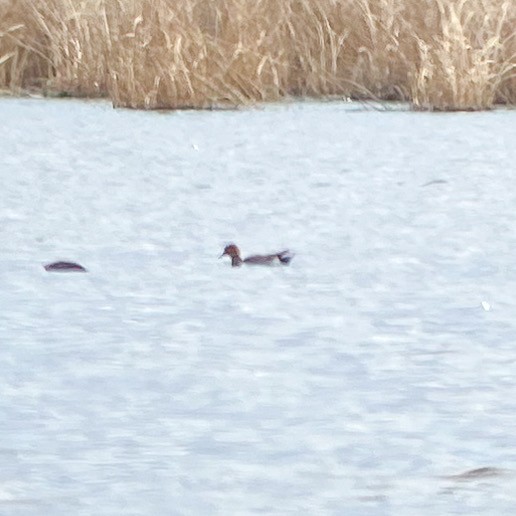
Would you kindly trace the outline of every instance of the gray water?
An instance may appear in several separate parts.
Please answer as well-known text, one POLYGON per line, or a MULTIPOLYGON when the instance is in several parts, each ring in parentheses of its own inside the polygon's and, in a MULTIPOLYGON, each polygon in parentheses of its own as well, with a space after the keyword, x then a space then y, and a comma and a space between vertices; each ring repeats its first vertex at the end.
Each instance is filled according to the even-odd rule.
POLYGON ((114 110, 105 102, 1 99, 0 104, 0 515, 215 515, 276 514, 367 515, 514 514, 516 509, 516 111, 437 115, 396 110, 380 112, 360 105, 340 103, 298 103, 240 111, 158 113, 114 110), (244 255, 290 248, 296 255, 289 268, 233 267, 217 257, 230 240, 240 245, 244 255), (89 274, 48 274, 41 265, 57 259, 75 260, 88 268, 89 274))

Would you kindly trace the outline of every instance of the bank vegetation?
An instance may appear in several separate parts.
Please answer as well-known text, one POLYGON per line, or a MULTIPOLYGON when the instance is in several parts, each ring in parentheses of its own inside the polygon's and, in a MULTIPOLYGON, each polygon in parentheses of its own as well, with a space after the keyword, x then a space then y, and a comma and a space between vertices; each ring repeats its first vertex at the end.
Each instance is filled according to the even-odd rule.
POLYGON ((498 103, 516 105, 516 0, 0 0, 0 90, 13 94, 34 93, 86 97, 109 97, 114 105, 135 108, 203 108, 221 106, 237 106, 296 97, 342 97, 346 98, 408 101, 416 110, 486 110, 498 103))

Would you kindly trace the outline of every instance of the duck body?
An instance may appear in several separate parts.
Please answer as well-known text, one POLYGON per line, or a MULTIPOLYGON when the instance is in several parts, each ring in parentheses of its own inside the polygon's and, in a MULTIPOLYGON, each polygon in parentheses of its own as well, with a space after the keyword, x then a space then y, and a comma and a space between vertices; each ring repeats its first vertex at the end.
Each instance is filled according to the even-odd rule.
POLYGON ((262 265, 271 266, 279 264, 282 265, 288 265, 293 257, 293 255, 287 250, 272 254, 264 255, 252 255, 242 260, 239 248, 234 243, 226 246, 223 253, 219 258, 221 258, 226 255, 230 256, 232 265, 233 267, 237 267, 243 264, 256 265, 262 265))
POLYGON ((73 262, 59 261, 44 265, 45 270, 49 272, 87 272, 87 269, 79 264, 73 262))

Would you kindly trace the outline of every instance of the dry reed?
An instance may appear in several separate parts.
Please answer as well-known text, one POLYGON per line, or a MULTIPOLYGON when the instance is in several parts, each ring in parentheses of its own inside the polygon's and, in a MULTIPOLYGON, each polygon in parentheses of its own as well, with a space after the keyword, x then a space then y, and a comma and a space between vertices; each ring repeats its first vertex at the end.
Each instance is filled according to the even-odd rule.
POLYGON ((487 109, 498 103, 516 104, 516 6, 512 0, 293 0, 39 0, 0 0, 0 88, 16 93, 35 89, 48 94, 67 94, 75 96, 109 96, 115 106, 139 108, 199 108, 226 105, 235 106, 296 96, 336 96, 410 101, 416 109, 451 110, 487 109))

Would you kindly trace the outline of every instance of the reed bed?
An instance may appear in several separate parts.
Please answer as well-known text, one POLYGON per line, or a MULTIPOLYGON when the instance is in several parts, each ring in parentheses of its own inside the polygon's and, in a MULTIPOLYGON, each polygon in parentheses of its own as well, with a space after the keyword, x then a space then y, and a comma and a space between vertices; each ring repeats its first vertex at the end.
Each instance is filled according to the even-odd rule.
POLYGON ((14 93, 36 91, 51 95, 109 97, 115 106, 150 109, 163 108, 205 108, 243 105, 292 97, 334 97, 409 101, 415 109, 438 110, 487 110, 497 103, 516 104, 516 4, 511 0, 317 0, 0 0, 0 89, 14 93))

